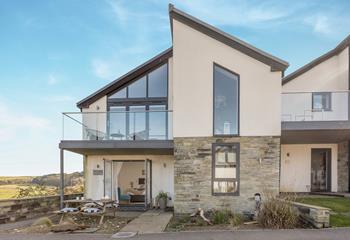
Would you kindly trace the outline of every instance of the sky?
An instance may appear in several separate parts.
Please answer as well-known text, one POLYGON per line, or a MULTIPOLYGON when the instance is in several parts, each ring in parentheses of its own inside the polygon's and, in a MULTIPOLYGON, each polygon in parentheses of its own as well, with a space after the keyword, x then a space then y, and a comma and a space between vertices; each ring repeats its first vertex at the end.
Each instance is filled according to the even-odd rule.
MULTIPOLYGON (((58 144, 62 136, 62 112, 77 111, 76 102, 152 57, 172 45, 168 13, 168 1, 154 0, 93 0, 0 0, 0 176, 38 175, 59 172, 59 155, 58 144)), ((171 1, 176 7, 257 47, 290 63, 287 74, 295 70, 334 47, 350 33, 350 1, 340 1, 310 0, 306 1, 260 0, 247 1, 239 0, 207 0, 177 1, 171 1)), ((80 155, 65 153, 65 172, 82 171, 82 161, 80 155)))

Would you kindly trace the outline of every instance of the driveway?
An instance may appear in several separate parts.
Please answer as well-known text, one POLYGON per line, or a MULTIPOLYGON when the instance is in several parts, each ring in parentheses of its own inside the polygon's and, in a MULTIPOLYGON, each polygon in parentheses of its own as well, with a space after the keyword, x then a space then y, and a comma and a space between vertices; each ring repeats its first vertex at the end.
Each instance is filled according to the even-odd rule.
MULTIPOLYGON (((321 240, 330 240, 328 239, 337 240, 348 240, 350 235, 350 228, 343 228, 341 229, 309 230, 244 230, 232 232, 224 231, 226 232, 193 232, 171 233, 149 234, 141 235, 130 240, 180 240, 184 239, 189 240, 259 240, 321 240)), ((17 234, 0 234, 0 240, 91 240, 100 240, 111 239, 109 235, 86 234, 82 235, 70 234, 55 234, 39 235, 17 234)))

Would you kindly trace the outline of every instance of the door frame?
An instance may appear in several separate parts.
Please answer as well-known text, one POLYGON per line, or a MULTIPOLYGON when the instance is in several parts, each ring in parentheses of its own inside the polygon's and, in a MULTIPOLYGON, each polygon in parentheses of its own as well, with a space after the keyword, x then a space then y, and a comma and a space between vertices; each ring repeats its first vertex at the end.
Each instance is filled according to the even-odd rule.
POLYGON ((310 171, 310 192, 311 192, 315 191, 312 188, 312 174, 311 176, 312 168, 312 160, 313 152, 325 152, 327 153, 326 158, 326 190, 322 192, 331 192, 332 190, 332 149, 330 148, 311 148, 310 171))
MULTIPOLYGON (((145 177, 145 199, 144 204, 146 209, 147 208, 149 204, 147 204, 148 197, 150 199, 152 199, 152 160, 150 159, 146 159, 144 160, 111 160, 112 162, 112 199, 115 200, 115 193, 116 195, 114 188, 115 179, 113 165, 114 162, 127 162, 125 163, 135 162, 144 163, 145 177), (150 185, 150 196, 147 196, 148 178, 151 178, 149 179, 150 185), (150 166, 150 170, 148 174, 147 167, 148 163, 150 166)), ((104 187, 105 189, 105 186, 104 187)))

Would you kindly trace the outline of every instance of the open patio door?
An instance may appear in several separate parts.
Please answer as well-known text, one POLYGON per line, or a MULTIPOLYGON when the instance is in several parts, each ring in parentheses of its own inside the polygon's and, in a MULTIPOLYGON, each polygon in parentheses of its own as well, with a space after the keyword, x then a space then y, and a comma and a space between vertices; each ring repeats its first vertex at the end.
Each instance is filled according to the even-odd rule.
POLYGON ((111 199, 113 198, 113 183, 112 185, 113 179, 112 175, 113 171, 113 165, 111 160, 104 160, 104 196, 102 197, 107 197, 111 199))
POLYGON ((145 161, 145 175, 146 173, 145 182, 145 206, 146 208, 151 205, 152 201, 152 161, 148 159, 146 160, 145 161))

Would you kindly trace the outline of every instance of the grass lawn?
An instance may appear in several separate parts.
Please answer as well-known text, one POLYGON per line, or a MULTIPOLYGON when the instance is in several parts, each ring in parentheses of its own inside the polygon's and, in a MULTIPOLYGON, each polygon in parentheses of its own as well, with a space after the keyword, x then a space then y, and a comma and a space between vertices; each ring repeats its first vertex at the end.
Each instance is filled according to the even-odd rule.
POLYGON ((330 222, 331 226, 336 227, 341 227, 350 226, 350 198, 338 197, 302 197, 297 199, 298 202, 301 202, 307 204, 319 206, 329 208, 332 210, 330 218, 330 222))

